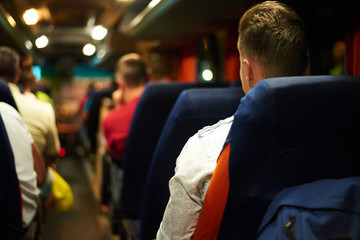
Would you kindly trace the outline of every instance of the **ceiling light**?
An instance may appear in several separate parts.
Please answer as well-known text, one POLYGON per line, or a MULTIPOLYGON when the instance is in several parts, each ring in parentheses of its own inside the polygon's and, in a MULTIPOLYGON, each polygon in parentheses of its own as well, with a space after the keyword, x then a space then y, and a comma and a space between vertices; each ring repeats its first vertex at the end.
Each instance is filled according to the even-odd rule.
POLYGON ((83 54, 87 56, 91 56, 95 53, 96 49, 96 47, 92 44, 89 43, 87 44, 83 47, 83 54))
POLYGON ((26 24, 29 25, 33 25, 37 23, 39 18, 38 12, 33 8, 26 10, 24 14, 23 13, 23 18, 26 24))
POLYGON ((28 40, 25 42, 26 49, 27 48, 29 50, 31 50, 33 46, 32 42, 28 40))
POLYGON ((12 27, 15 27, 16 26, 16 22, 10 14, 6 13, 6 17, 9 23, 12 27))
POLYGON ((43 48, 47 46, 49 41, 48 42, 48 38, 44 35, 40 36, 40 37, 36 39, 35 44, 37 47, 38 48, 43 48))
POLYGON ((94 40, 100 40, 104 39, 108 31, 107 29, 100 25, 96 26, 92 31, 92 34, 91 35, 94 40))

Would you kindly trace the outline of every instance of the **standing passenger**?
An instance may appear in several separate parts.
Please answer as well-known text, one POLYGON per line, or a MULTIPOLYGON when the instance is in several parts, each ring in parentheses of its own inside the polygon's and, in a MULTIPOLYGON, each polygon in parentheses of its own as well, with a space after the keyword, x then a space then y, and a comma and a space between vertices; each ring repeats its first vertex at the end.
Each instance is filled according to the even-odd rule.
MULTIPOLYGON (((254 6, 244 13, 239 24, 238 48, 240 57, 240 75, 244 92, 250 91, 257 83, 266 78, 297 75, 303 74, 307 65, 307 44, 302 21, 295 11, 286 5, 275 1, 267 1, 254 6)), ((192 239, 211 177, 216 166, 216 162, 224 144, 233 120, 232 116, 212 126, 206 127, 190 138, 184 147, 177 160, 175 174, 169 182, 170 198, 164 214, 163 219, 157 234, 157 239, 192 239)))

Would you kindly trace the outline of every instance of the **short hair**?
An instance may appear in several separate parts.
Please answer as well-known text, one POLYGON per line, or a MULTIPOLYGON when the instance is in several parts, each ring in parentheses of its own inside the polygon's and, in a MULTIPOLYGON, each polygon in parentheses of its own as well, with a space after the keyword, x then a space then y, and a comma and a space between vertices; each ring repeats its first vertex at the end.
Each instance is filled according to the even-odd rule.
POLYGON ((36 77, 35 76, 31 70, 32 69, 24 69, 23 71, 22 69, 19 80, 19 84, 21 84, 24 88, 28 88, 33 86, 36 81, 36 77))
POLYGON ((139 54, 134 53, 130 53, 121 57, 118 61, 116 65, 116 74, 120 76, 125 82, 128 86, 138 86, 144 84, 148 81, 148 72, 147 65, 145 61, 139 54))
POLYGON ((239 38, 238 43, 239 51, 247 57, 251 57, 255 60, 260 63, 263 69, 263 73, 265 77, 275 77, 297 75, 302 75, 305 70, 307 62, 307 42, 305 34, 304 23, 297 13, 291 8, 285 4, 274 1, 266 1, 254 6, 244 13, 239 23, 239 38))
POLYGON ((6 78, 7 81, 13 82, 16 80, 17 72, 19 68, 19 60, 20 62, 19 54, 14 50, 8 47, 4 46, 0 46, 0 76, 6 78))

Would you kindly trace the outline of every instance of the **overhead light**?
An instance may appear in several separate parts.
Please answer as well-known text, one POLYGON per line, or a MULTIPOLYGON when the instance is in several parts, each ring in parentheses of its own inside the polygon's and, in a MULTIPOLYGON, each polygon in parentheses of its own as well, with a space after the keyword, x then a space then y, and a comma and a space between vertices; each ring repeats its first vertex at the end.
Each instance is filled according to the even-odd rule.
POLYGON ((83 54, 87 56, 91 56, 95 53, 96 49, 96 48, 93 44, 89 43, 87 44, 83 47, 83 54))
POLYGON ((207 69, 203 70, 202 74, 202 78, 206 81, 211 81, 213 78, 213 74, 211 70, 210 69, 207 69))
POLYGON ((29 50, 31 50, 33 46, 32 42, 28 40, 25 42, 26 49, 27 48, 29 50))
POLYGON ((8 21, 11 26, 14 27, 16 26, 16 22, 10 14, 7 13, 5 14, 8 21))
POLYGON ((26 24, 29 25, 33 25, 37 23, 39 19, 39 16, 37 11, 33 8, 26 10, 23 15, 23 18, 26 24))
POLYGON ((92 31, 92 34, 91 35, 94 40, 100 40, 104 39, 108 31, 106 28, 100 25, 99 25, 95 27, 94 27, 92 31))
POLYGON ((48 42, 48 38, 44 35, 40 36, 40 37, 36 39, 35 44, 37 47, 38 48, 43 48, 47 46, 49 41, 48 42))

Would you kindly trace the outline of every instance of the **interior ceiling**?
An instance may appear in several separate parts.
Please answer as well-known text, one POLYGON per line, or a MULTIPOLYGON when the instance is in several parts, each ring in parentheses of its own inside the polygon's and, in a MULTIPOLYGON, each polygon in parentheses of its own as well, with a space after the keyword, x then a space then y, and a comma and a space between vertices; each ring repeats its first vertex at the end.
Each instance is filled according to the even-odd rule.
POLYGON ((159 46, 175 46, 184 42, 185 38, 191 38, 204 33, 213 32, 231 22, 237 22, 242 11, 249 1, 241 0, 163 0, 152 10, 146 8, 150 0, 18 0, 0 0, 1 5, 2 19, 0 17, 1 31, 7 34, 0 39, 0 45, 8 44, 12 39, 12 46, 23 54, 30 51, 24 47, 24 41, 29 40, 34 44, 36 38, 45 34, 49 39, 49 45, 42 49, 38 49, 34 46, 30 52, 37 57, 39 61, 56 62, 63 58, 76 62, 87 62, 93 58, 82 55, 82 49, 85 44, 90 42, 96 45, 97 49, 106 48, 109 60, 126 52, 137 51, 139 47, 139 40, 145 42, 145 46, 154 46, 151 42, 159 46), (36 25, 26 26, 21 16, 28 8, 36 8, 40 13, 40 20, 36 25), (96 25, 102 25, 109 30, 107 37, 101 41, 91 40, 90 31, 96 25), (4 18, 6 13, 10 14, 18 24, 12 28, 6 25, 4 18), (133 19, 140 14, 144 17, 137 24, 133 24, 133 19))

